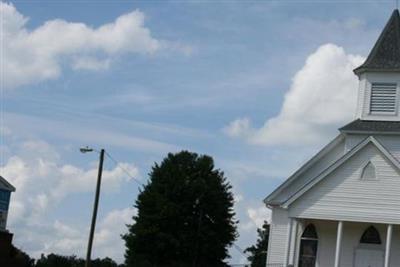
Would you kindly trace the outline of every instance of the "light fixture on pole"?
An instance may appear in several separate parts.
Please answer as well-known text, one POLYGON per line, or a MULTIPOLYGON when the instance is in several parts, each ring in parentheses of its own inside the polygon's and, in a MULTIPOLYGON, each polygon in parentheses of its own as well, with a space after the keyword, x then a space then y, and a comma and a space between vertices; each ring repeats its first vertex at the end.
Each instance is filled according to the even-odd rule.
MULTIPOLYGON (((96 223, 98 207, 101 186, 101 182, 103 167, 104 158, 105 150, 101 149, 99 153, 100 154, 99 158, 99 162, 98 173, 96 189, 94 203, 92 219, 91 225, 88 242, 87 253, 86 258, 85 267, 90 267, 91 263, 91 254, 96 223)), ((83 153, 94 152, 92 151, 99 152, 87 146, 85 147, 80 148, 80 152, 83 153)))

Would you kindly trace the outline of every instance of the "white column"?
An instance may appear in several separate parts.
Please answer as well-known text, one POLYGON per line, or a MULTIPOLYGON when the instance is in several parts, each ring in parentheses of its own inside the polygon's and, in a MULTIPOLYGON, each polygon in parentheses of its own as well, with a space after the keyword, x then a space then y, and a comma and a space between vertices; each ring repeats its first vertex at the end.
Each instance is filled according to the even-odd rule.
POLYGON ((340 261, 341 251, 341 247, 343 232, 343 222, 341 221, 338 222, 337 235, 336 249, 335 256, 335 267, 340 267, 340 261))
POLYGON ((290 255, 291 243, 292 238, 293 222, 293 218, 290 218, 290 220, 288 224, 289 227, 288 227, 286 251, 285 263, 284 264, 285 267, 288 266, 289 262, 290 255))
POLYGON ((390 265, 391 246, 392 240, 393 229, 393 225, 388 225, 387 228, 386 246, 385 257, 385 262, 384 267, 389 267, 390 265))
POLYGON ((294 227, 293 225, 294 231, 294 235, 292 239, 293 248, 293 252, 290 264, 293 264, 291 265, 296 266, 296 262, 297 246, 298 230, 298 226, 299 224, 297 219, 294 219, 294 227))

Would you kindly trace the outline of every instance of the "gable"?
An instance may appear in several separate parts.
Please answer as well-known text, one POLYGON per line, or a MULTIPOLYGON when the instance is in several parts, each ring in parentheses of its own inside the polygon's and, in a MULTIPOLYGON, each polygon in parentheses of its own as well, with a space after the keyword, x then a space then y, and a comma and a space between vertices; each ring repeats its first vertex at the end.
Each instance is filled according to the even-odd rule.
POLYGON ((309 190, 332 172, 334 171, 344 163, 356 154, 366 146, 371 143, 388 159, 390 160, 393 165, 400 169, 400 162, 396 160, 390 152, 372 136, 370 136, 361 142, 356 146, 349 151, 335 162, 324 170, 317 176, 312 179, 295 193, 287 199, 283 206, 286 208, 293 202, 302 195, 309 190))
MULTIPOLYGON (((385 147, 396 160, 400 162, 400 136, 396 135, 391 135, 375 134, 374 137, 380 144, 385 147)), ((368 138, 368 134, 347 134, 346 137, 346 151, 350 150, 356 146, 361 142, 367 138, 368 138)))
POLYGON ((303 218, 324 219, 352 221, 366 221, 380 223, 400 223, 400 196, 399 192, 400 188, 400 172, 398 166, 372 142, 368 142, 368 144, 364 146, 356 153, 314 186, 288 206, 289 216, 303 218), (375 167, 376 175, 376 179, 366 180, 362 179, 362 173, 364 168, 370 161, 375 167))
POLYGON ((344 154, 345 148, 345 142, 344 135, 339 135, 327 145, 308 161, 275 190, 271 194, 265 198, 264 202, 268 205, 279 205, 284 203, 287 199, 301 188, 322 171, 329 166, 344 154))

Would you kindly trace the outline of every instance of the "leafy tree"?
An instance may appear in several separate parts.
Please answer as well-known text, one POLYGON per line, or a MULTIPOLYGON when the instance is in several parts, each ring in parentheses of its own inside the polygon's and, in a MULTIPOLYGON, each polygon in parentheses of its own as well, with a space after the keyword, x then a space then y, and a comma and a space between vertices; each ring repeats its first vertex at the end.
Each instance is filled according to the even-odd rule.
POLYGON ((14 267, 33 267, 34 265, 34 259, 31 259, 26 253, 19 249, 13 246, 12 245, 10 258, 10 262, 9 264, 14 267))
MULTIPOLYGON (((65 256, 53 254, 50 254, 46 256, 42 255, 40 259, 36 263, 35 267, 84 267, 85 265, 85 260, 78 258, 75 256, 65 256)), ((96 259, 91 261, 91 267, 122 267, 122 265, 119 265, 111 259, 106 257, 107 258, 101 259, 96 259)))
POLYGON ((249 252, 251 254, 248 258, 251 264, 250 266, 253 267, 265 267, 266 265, 266 259, 268 247, 270 225, 265 221, 262 227, 262 229, 257 229, 258 234, 258 238, 256 244, 246 249, 245 252, 249 252))
POLYGON ((222 171, 215 169, 213 159, 205 155, 200 156, 195 153, 183 151, 175 154, 170 153, 159 166, 156 162, 149 175, 149 181, 140 193, 135 203, 138 213, 133 219, 134 223, 128 226, 129 231, 123 238, 126 244, 125 263, 127 267, 166 266, 211 266, 215 267, 228 265, 223 261, 228 257, 228 248, 237 237, 236 227, 237 223, 234 219, 235 214, 233 210, 234 201, 230 186, 222 171))
POLYGON ((40 259, 36 262, 36 267, 78 267, 84 266, 84 261, 83 259, 79 259, 75 256, 63 256, 54 254, 50 254, 46 256, 42 255, 40 259))

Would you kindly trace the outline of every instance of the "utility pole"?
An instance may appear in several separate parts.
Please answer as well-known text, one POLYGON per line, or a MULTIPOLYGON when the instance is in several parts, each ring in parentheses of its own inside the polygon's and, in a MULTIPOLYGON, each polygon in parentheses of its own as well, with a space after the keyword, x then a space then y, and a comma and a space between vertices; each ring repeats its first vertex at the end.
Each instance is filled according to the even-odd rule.
POLYGON ((105 150, 101 148, 100 154, 98 172, 97 183, 94 202, 93 212, 91 225, 88 243, 86 260, 85 267, 90 267, 91 263, 91 254, 96 223, 98 207, 101 186, 101 182, 103 167, 104 158, 105 150))

